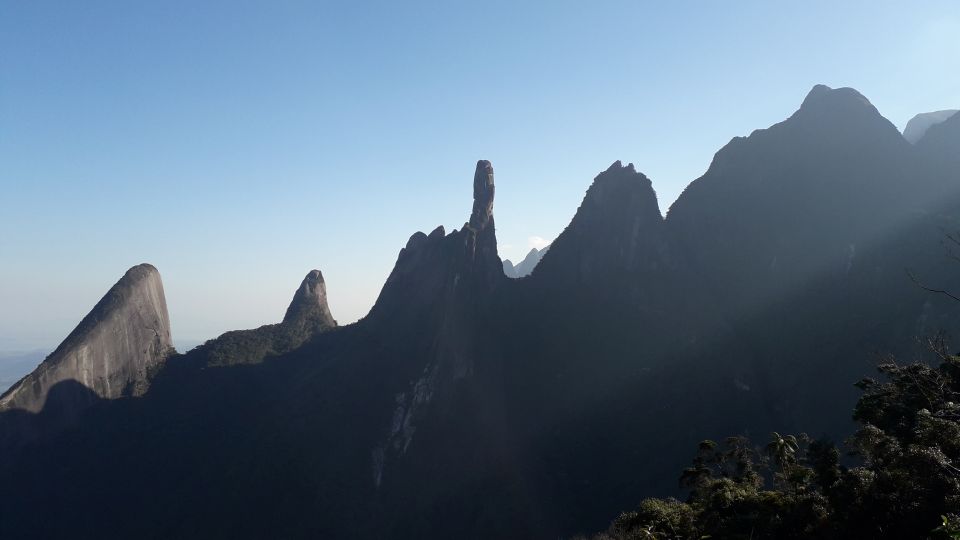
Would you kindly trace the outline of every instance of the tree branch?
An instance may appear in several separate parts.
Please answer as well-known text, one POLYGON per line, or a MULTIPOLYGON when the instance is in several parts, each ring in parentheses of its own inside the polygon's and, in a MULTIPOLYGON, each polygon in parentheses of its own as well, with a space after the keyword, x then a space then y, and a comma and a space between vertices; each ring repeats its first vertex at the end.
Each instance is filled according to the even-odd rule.
POLYGON ((910 270, 905 270, 910 279, 920 288, 928 292, 939 294, 946 296, 956 301, 960 302, 960 297, 953 294, 948 291, 940 289, 937 289, 925 286, 910 270))

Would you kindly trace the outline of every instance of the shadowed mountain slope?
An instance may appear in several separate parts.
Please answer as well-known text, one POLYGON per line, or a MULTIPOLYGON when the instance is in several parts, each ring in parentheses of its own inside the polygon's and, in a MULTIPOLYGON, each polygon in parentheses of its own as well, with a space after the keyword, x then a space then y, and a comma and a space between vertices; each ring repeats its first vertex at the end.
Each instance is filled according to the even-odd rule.
MULTIPOLYGON (((943 231, 960 230, 960 135, 954 118, 932 127, 912 146, 859 92, 817 86, 787 121, 730 142, 662 218, 649 178, 617 161, 595 178, 571 222, 526 279, 506 279, 496 249, 493 169, 483 160, 475 168, 471 217, 460 230, 415 233, 403 249, 370 314, 357 323, 333 330, 319 274, 307 276, 280 328, 299 320, 316 330, 297 345, 262 349, 240 340, 211 360, 226 336, 167 361, 142 399, 102 400, 92 395, 75 428, 23 443, 15 433, 44 425, 63 411, 49 407, 37 414, 14 410, 0 416, 0 483, 19 487, 0 494, 0 537, 496 538, 561 537, 603 528, 617 509, 633 507, 643 496, 678 494, 676 476, 701 438, 775 431, 837 436, 847 431, 857 380, 869 373, 881 352, 912 358, 924 353, 915 338, 960 328, 960 307, 917 287, 905 270, 937 289, 960 290, 960 276, 942 250, 943 231)), ((66 380, 50 392, 75 395, 84 387, 66 380)))

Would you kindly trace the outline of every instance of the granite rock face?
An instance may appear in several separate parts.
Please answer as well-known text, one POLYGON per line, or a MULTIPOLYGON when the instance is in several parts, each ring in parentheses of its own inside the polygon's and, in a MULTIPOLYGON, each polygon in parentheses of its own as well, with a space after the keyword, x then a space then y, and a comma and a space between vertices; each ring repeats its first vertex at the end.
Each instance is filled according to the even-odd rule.
POLYGON ((480 160, 477 165, 475 173, 473 186, 474 196, 473 208, 469 224, 472 229, 477 230, 483 229, 491 221, 493 214, 493 205, 495 192, 494 177, 492 165, 489 161, 484 160, 480 160))
POLYGON ((297 290, 284 316, 283 324, 292 325, 301 325, 306 322, 325 327, 334 327, 338 324, 333 318, 327 303, 327 294, 325 282, 322 273, 315 269, 308 273, 297 290))
POLYGON ((160 274, 151 264, 141 264, 130 269, 107 293, 71 334, 31 373, 10 388, 0 399, 0 410, 21 409, 37 413, 46 406, 48 394, 53 386, 65 381, 77 381, 101 398, 109 399, 142 394, 146 391, 151 375, 173 350, 169 318, 160 274))

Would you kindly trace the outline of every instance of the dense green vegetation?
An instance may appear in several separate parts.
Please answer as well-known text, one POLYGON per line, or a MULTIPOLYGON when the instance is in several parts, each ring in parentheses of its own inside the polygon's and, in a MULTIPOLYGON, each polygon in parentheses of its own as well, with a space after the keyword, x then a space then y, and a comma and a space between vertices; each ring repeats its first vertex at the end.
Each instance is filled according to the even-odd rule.
POLYGON ((761 450, 744 437, 729 437, 722 445, 710 440, 701 441, 692 465, 683 471, 679 482, 690 491, 685 503, 675 499, 645 499, 636 510, 621 514, 606 532, 596 536, 595 540, 739 538, 960 538, 960 357, 941 353, 941 365, 884 363, 878 367, 884 380, 862 379, 857 385, 863 392, 852 415, 860 426, 844 445, 845 452, 829 441, 775 433, 761 450))
POLYGON ((319 311, 308 311, 295 319, 276 324, 265 325, 255 329, 230 331, 213 340, 209 340, 199 348, 206 353, 206 364, 213 366, 221 366, 258 363, 268 357, 280 355, 297 349, 315 334, 329 328, 329 324, 323 318, 319 311))
POLYGON ((204 344, 203 349, 208 351, 208 364, 216 366, 257 363, 270 356, 275 356, 293 350, 305 341, 308 335, 293 331, 280 324, 264 325, 258 329, 231 331, 226 333, 215 340, 211 340, 204 344))

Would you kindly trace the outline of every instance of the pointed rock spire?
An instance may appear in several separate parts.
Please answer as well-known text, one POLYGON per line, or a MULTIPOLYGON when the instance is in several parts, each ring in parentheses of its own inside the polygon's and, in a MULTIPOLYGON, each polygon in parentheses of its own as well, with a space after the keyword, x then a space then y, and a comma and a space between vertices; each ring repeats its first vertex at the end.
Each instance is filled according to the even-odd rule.
POLYGON ((338 324, 333 318, 327 303, 327 295, 325 282, 322 273, 315 269, 308 273, 295 293, 283 319, 283 324, 292 324, 303 321, 313 321, 327 327, 334 327, 338 324))
POLYGON ((486 160, 479 160, 477 163, 473 185, 473 208, 469 223, 470 227, 476 231, 485 228, 492 218, 495 190, 493 169, 490 162, 486 160))
POLYGON ((156 268, 148 264, 142 264, 132 268, 115 284, 57 349, 32 372, 0 396, 0 411, 8 409, 24 409, 35 413, 43 409, 53 386, 66 381, 77 381, 99 397, 110 399, 131 395, 139 395, 146 391, 150 376, 173 350, 169 319, 161 278, 156 268))
POLYGON ((493 207, 495 191, 493 167, 488 160, 479 160, 476 165, 473 183, 473 204, 470 217, 461 229, 447 233, 441 225, 427 235, 422 232, 414 233, 399 254, 395 265, 371 311, 374 318, 381 317, 386 313, 403 310, 409 313, 417 309, 413 306, 433 301, 437 296, 454 291, 458 294, 482 294, 491 289, 498 280, 504 278, 503 266, 497 252, 493 207))
POLYGON ((337 327, 327 303, 326 285, 322 273, 315 269, 307 274, 297 289, 281 323, 265 325, 255 329, 229 331, 206 343, 197 349, 204 357, 208 365, 219 366, 260 363, 269 357, 283 354, 298 348, 317 334, 337 327))

